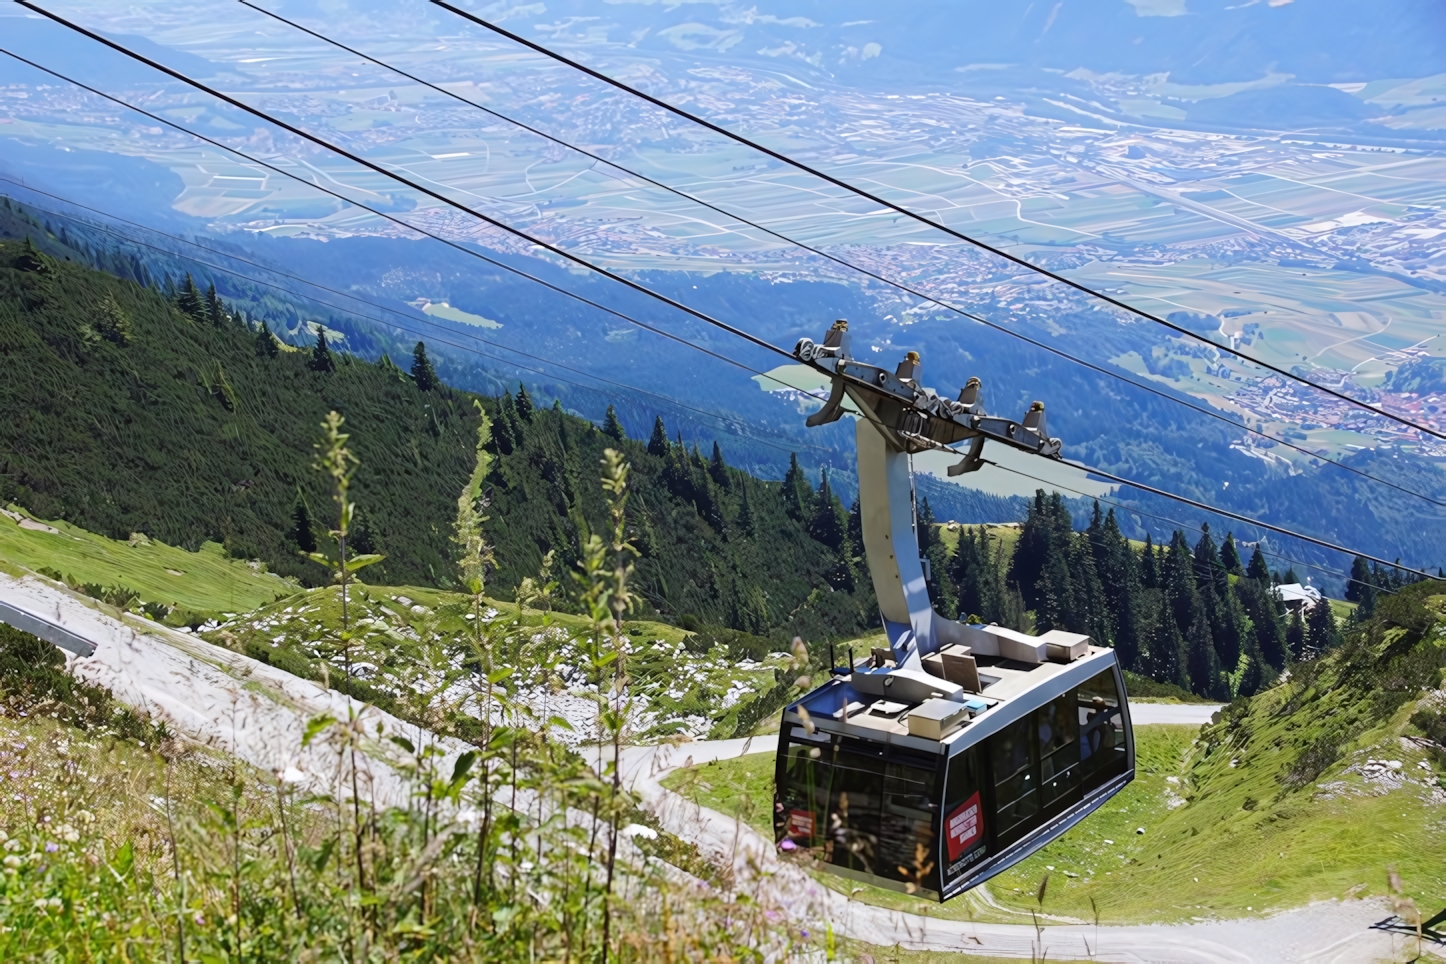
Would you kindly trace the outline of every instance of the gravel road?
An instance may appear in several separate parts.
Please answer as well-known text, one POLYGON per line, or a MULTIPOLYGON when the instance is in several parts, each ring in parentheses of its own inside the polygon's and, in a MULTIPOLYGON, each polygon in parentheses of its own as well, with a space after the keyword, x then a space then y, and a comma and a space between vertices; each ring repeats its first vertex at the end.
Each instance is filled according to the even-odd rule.
MULTIPOLYGON (((796 865, 780 860, 770 841, 733 819, 690 803, 661 787, 659 780, 679 766, 776 749, 776 737, 623 749, 625 779, 671 832, 696 843, 704 854, 732 864, 741 886, 758 888, 802 924, 814 927, 827 920, 841 934, 874 944, 1028 959, 1047 951, 1048 959, 1199 964, 1258 962, 1337 964, 1404 959, 1405 939, 1369 926, 1390 916, 1383 903, 1364 901, 1322 903, 1269 918, 1196 924, 1106 927, 1050 925, 1038 936, 1033 926, 946 921, 860 904, 822 886, 796 865)), ((332 782, 338 773, 338 755, 320 742, 300 748, 307 721, 323 712, 345 719, 348 698, 259 662, 135 616, 115 618, 93 602, 40 579, 0 574, 0 600, 96 644, 93 656, 69 658, 74 673, 111 690, 120 701, 162 716, 177 734, 226 751, 264 770, 298 769, 318 789, 332 782)), ((1207 722, 1217 706, 1137 703, 1132 709, 1135 724, 1207 722)), ((406 788, 387 765, 376 764, 369 778, 378 803, 404 803, 406 788)), ((374 708, 365 710, 371 721, 422 743, 431 736, 374 708)))
MULTIPOLYGON (((659 780, 681 766, 776 750, 777 736, 689 743, 676 746, 626 748, 623 752, 624 774, 629 783, 670 832, 694 842, 707 857, 730 864, 743 887, 755 886, 806 926, 828 921, 838 933, 877 945, 1031 959, 1188 964, 1285 964, 1350 964, 1408 959, 1406 939, 1371 927, 1391 915, 1381 901, 1324 902, 1265 918, 1178 925, 1105 926, 1052 924, 1038 934, 1032 925, 988 924, 942 920, 858 903, 821 885, 794 863, 781 859, 770 842, 739 821, 689 802, 661 786, 659 780)), ((1200 709, 1162 704, 1141 704, 1146 714, 1135 713, 1136 724, 1194 722, 1179 713, 1156 714, 1155 710, 1200 709)))

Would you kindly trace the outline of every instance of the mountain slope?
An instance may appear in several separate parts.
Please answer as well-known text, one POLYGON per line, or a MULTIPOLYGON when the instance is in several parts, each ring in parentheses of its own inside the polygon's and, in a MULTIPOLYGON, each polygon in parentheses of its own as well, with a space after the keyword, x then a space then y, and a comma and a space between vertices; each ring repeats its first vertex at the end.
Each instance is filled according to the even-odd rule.
MULTIPOLYGON (((325 412, 343 413, 361 464, 353 492, 362 519, 359 547, 388 556, 368 577, 379 583, 448 586, 453 580, 452 527, 457 501, 474 465, 478 419, 473 396, 441 384, 426 392, 384 356, 375 364, 332 351, 324 365, 309 351, 262 351, 266 339, 221 303, 185 286, 167 293, 52 257, 22 243, 0 242, 0 354, 10 375, 0 387, 0 498, 118 540, 135 532, 195 551, 205 540, 221 543, 232 557, 261 559, 276 573, 314 583, 326 576, 298 554, 305 540, 322 541, 334 508, 311 462, 325 412)), ((575 590, 570 574, 587 535, 606 519, 596 468, 605 446, 622 447, 634 465, 631 530, 640 550, 638 585, 651 612, 766 635, 854 633, 873 621, 872 591, 846 536, 846 512, 836 498, 818 500, 801 472, 768 484, 661 436, 646 446, 554 408, 539 408, 521 391, 481 401, 495 419, 489 536, 497 545, 496 588, 506 593, 537 571, 550 551, 562 606, 575 590)))

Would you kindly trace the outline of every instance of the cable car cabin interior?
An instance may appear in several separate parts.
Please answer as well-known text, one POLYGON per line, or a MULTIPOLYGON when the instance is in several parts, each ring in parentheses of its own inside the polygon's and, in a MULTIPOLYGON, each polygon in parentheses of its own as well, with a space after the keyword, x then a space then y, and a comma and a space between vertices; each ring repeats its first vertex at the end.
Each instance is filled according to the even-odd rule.
POLYGON ((922 659, 923 671, 895 666, 889 650, 879 650, 853 667, 833 669, 830 680, 784 711, 776 774, 775 839, 784 850, 802 851, 834 873, 941 901, 974 887, 1048 843, 1094 810, 1134 777, 1134 753, 1127 701, 1113 650, 1092 645, 1088 637, 1056 631, 1035 637, 994 626, 965 625, 968 645, 956 643, 922 659))

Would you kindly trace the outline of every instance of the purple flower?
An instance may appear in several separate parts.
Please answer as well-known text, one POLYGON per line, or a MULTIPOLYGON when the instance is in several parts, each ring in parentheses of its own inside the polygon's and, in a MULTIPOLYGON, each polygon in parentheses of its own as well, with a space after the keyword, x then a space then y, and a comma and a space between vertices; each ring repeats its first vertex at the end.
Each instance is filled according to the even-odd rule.
POLYGON ((59 851, 59 845, 52 841, 45 843, 45 852, 52 853, 59 851))

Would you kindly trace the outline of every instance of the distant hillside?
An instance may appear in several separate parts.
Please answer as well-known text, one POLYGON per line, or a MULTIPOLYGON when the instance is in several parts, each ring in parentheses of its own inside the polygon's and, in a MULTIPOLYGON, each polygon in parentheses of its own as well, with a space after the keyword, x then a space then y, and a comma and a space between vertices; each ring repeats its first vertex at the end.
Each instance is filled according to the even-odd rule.
MULTIPOLYGON (((361 464, 354 491, 362 523, 361 546, 387 555, 369 581, 447 587, 453 580, 452 519, 473 463, 478 422, 472 396, 440 384, 426 392, 384 356, 376 365, 333 351, 322 364, 313 351, 266 350, 267 338, 225 303, 180 281, 159 290, 59 259, 66 248, 52 240, 35 249, 22 242, 0 242, 0 352, 8 373, 0 390, 0 499, 120 540, 135 532, 195 551, 205 541, 219 542, 232 557, 263 559, 273 571, 312 583, 326 577, 299 554, 304 542, 324 536, 334 509, 311 463, 322 417, 332 408, 345 414, 361 464)), ((727 465, 720 450, 705 455, 668 440, 665 429, 646 446, 554 408, 535 408, 526 391, 482 401, 494 419, 489 531, 498 548, 494 588, 506 593, 537 571, 550 550, 559 598, 565 606, 581 544, 605 517, 597 467, 605 446, 622 447, 634 464, 633 535, 641 551, 636 584, 653 611, 685 623, 730 627, 761 635, 854 633, 874 622, 872 593, 841 502, 794 471, 784 483, 760 481, 727 465)))

